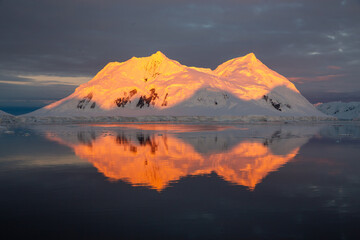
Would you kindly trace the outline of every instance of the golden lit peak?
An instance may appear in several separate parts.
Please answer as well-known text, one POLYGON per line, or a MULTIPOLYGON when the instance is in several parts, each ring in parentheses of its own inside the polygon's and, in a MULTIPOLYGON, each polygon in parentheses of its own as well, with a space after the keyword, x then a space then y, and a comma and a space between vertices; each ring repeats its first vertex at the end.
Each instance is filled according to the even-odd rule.
POLYGON ((244 58, 248 58, 252 60, 255 59, 257 59, 254 53, 253 54, 252 52, 248 54, 243 57, 244 58))
POLYGON ((232 69, 242 68, 245 66, 249 66, 254 64, 255 63, 260 63, 259 66, 260 66, 264 65, 256 58, 255 54, 251 52, 244 56, 231 59, 219 65, 214 71, 218 73, 226 69, 227 70, 229 70, 230 67, 232 69))
POLYGON ((232 60, 235 60, 236 63, 240 62, 238 61, 245 63, 253 63, 257 62, 258 59, 257 58, 254 53, 250 52, 252 53, 249 53, 246 55, 242 57, 239 57, 232 60))
POLYGON ((145 57, 136 57, 134 56, 130 59, 128 60, 134 60, 145 59, 149 59, 157 61, 163 61, 164 59, 168 59, 165 54, 164 55, 161 51, 157 51, 157 52, 152 54, 152 55, 145 57))
POLYGON ((160 61, 168 58, 160 51, 157 51, 157 52, 151 55, 151 58, 155 60, 160 60, 160 61))

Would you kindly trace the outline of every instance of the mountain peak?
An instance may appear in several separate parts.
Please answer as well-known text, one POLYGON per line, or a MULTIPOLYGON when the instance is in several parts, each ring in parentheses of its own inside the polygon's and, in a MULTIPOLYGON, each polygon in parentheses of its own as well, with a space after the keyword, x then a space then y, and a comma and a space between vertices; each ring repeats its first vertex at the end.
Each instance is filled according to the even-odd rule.
POLYGON ((242 58, 248 58, 252 60, 255 59, 257 59, 254 53, 253 52, 249 53, 242 58))
POLYGON ((245 68, 253 68, 255 64, 258 67, 263 65, 260 60, 257 59, 254 53, 251 52, 244 56, 231 59, 219 65, 215 70, 216 73, 222 76, 227 75, 225 76, 231 75, 231 72, 242 70, 245 68))
POLYGON ((161 52, 162 51, 157 51, 157 52, 153 54, 150 56, 151 58, 152 59, 161 61, 165 59, 167 59, 166 55, 161 52))

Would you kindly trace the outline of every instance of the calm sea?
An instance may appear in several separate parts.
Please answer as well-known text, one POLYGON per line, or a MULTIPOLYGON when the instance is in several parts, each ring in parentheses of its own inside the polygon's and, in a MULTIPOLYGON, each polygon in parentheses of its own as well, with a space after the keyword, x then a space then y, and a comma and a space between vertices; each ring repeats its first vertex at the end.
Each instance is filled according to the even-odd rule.
POLYGON ((360 239, 360 124, 347 122, 326 124, 276 124, 233 125, 197 124, 137 124, 57 125, 21 127, 0 130, 0 239, 235 239, 360 239))

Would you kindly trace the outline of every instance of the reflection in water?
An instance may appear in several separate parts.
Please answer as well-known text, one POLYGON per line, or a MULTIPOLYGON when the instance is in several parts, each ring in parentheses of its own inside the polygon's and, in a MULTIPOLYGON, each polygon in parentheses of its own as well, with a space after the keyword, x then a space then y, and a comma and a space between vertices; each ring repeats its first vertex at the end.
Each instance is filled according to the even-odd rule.
POLYGON ((202 143, 205 139, 213 136, 204 134, 192 136, 187 139, 168 132, 149 132, 136 130, 132 132, 109 132, 95 136, 95 132, 81 132, 77 134, 77 141, 66 141, 66 138, 47 132, 47 138, 69 146, 73 149, 76 155, 92 163, 98 170, 110 179, 127 181, 134 186, 146 186, 160 191, 166 188, 170 182, 176 181, 185 176, 210 174, 214 172, 230 183, 245 186, 253 190, 257 184, 271 172, 276 170, 295 157, 304 141, 285 139, 282 143, 279 139, 282 132, 276 131, 270 139, 240 139, 230 148, 224 143, 224 137, 216 135, 214 142, 222 145, 222 150, 208 153, 201 153, 195 149, 201 149, 198 145, 202 143), (276 154, 276 144, 280 145, 286 150, 276 154))
POLYGON ((214 126, 192 126, 155 124, 114 126, 64 125, 35 125, 29 129, 19 128, 0 133, 0 221, 3 239, 26 239, 240 239, 360 239, 358 227, 360 220, 360 161, 360 123, 309 124, 295 123, 291 124, 243 124, 233 125, 229 128, 218 128, 214 126), (249 187, 234 187, 233 184, 242 184, 249 187), (134 188, 129 184, 149 187, 134 188), (215 171, 222 179, 215 174, 202 176, 215 171), (163 192, 149 191, 150 187, 163 192), (109 182, 109 178, 122 181, 109 182), (197 177, 185 177, 190 173, 197 177), (161 191, 169 185, 173 188, 161 191), (255 187, 255 191, 246 191, 255 187), (50 140, 44 139, 45 134, 50 140))

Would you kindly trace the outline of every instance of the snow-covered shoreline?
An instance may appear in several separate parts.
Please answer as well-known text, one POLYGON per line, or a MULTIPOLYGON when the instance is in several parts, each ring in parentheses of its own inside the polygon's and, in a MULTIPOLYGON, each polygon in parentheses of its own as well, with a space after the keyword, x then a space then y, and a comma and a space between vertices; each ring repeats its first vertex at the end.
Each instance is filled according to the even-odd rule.
POLYGON ((80 123, 99 123, 103 122, 108 123, 115 123, 119 122, 123 123, 130 122, 147 122, 151 123, 156 122, 173 122, 182 123, 180 122, 189 123, 207 123, 205 122, 214 123, 227 123, 225 122, 233 123, 240 122, 240 123, 263 122, 299 122, 297 121, 306 122, 333 121, 338 119, 330 116, 270 116, 252 115, 250 116, 153 116, 131 117, 116 116, 92 117, 35 117, 25 116, 15 117, 15 123, 24 124, 57 124, 80 123))

